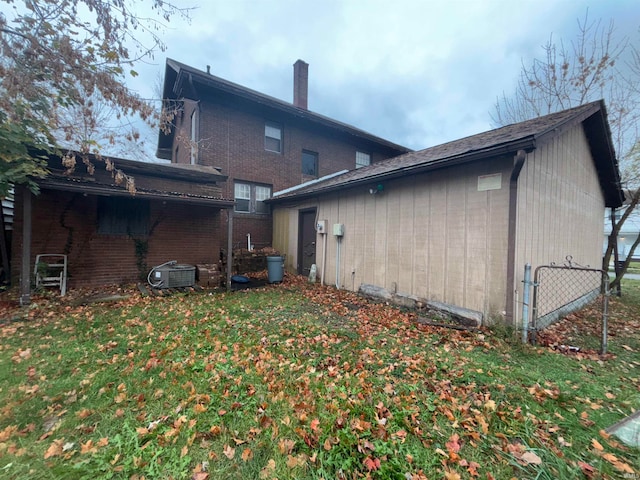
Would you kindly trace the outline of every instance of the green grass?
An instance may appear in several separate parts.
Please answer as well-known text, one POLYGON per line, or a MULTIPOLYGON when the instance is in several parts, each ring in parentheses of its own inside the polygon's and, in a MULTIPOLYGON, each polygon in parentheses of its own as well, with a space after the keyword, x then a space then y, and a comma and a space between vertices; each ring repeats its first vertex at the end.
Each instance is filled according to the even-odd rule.
POLYGON ((640 408, 640 282, 624 282, 624 298, 612 301, 611 355, 602 358, 595 354, 563 355, 547 348, 523 346, 499 332, 471 333, 417 326, 413 315, 382 304, 370 303, 350 293, 289 281, 281 285, 231 294, 193 295, 164 298, 132 298, 115 305, 75 307, 46 298, 37 299, 26 320, 3 323, 0 351, 0 478, 126 478, 130 479, 371 478, 389 479, 478 478, 588 478, 582 474, 592 468, 591 478, 639 478, 639 451, 624 446, 600 431, 640 408))

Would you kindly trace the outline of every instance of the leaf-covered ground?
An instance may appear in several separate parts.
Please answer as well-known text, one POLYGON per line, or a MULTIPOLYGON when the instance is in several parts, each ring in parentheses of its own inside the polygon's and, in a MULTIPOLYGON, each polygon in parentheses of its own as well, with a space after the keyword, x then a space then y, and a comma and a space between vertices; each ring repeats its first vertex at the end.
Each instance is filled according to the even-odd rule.
MULTIPOLYGON (((640 451, 626 447, 603 430, 640 408, 640 284, 625 284, 627 296, 612 302, 610 354, 602 358, 595 353, 564 354, 550 347, 524 347, 506 329, 470 333, 417 325, 415 315, 332 288, 307 285, 302 279, 287 276, 283 284, 239 292, 179 295, 165 298, 143 298, 130 289, 130 297, 117 303, 74 306, 73 295, 61 301, 53 296, 36 297, 25 318, 17 318, 13 303, 0 303, 0 383, 0 478, 248 479, 355 478, 401 479, 640 478, 640 451)), ((548 343, 568 345, 559 326, 548 343)))

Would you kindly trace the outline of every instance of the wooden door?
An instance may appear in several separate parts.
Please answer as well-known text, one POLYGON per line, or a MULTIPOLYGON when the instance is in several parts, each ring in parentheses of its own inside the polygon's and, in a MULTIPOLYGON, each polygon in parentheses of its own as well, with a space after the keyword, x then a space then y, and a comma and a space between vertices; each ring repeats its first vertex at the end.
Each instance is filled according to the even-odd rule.
POLYGON ((316 208, 308 210, 304 210, 299 213, 299 228, 298 265, 297 269, 299 274, 308 276, 312 265, 316 263, 316 232, 315 228, 316 212, 316 208))

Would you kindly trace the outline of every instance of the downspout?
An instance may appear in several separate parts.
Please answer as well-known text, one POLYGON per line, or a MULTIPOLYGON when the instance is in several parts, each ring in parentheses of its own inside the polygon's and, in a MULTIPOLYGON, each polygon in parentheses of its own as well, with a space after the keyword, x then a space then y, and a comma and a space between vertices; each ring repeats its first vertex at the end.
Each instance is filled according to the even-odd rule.
POLYGON ((339 272, 340 274, 341 246, 341 236, 336 236, 337 242, 336 266, 336 281, 335 285, 337 289, 341 289, 340 283, 339 272))
POLYGON ((526 158, 526 152, 523 150, 518 150, 514 158, 514 166, 510 177, 509 196, 508 240, 507 263, 507 276, 506 291, 507 295, 505 313, 506 311, 505 320, 513 325, 515 318, 514 297, 515 299, 515 264, 516 242, 517 218, 517 193, 518 179, 526 158))
POLYGON ((227 209, 228 222, 227 239, 227 257, 226 280, 226 286, 227 292, 231 292, 231 281, 233 262, 233 216, 234 208, 232 207, 227 209))

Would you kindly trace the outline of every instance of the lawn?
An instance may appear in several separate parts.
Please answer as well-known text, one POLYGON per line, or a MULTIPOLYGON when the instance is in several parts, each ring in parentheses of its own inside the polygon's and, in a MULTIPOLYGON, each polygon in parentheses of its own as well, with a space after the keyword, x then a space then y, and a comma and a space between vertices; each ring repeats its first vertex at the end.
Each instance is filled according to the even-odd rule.
POLYGON ((73 295, 61 302, 54 295, 37 296, 24 317, 0 321, 0 478, 246 479, 363 478, 396 479, 532 479, 615 478, 640 479, 640 451, 626 447, 603 430, 640 408, 640 282, 624 283, 625 296, 611 304, 609 356, 587 351, 567 355, 547 346, 522 346, 507 329, 468 332, 419 325, 414 314, 331 288, 307 285, 302 279, 287 276, 283 284, 239 292, 180 294, 164 298, 143 298, 130 289, 130 297, 115 303, 74 306, 73 295))

